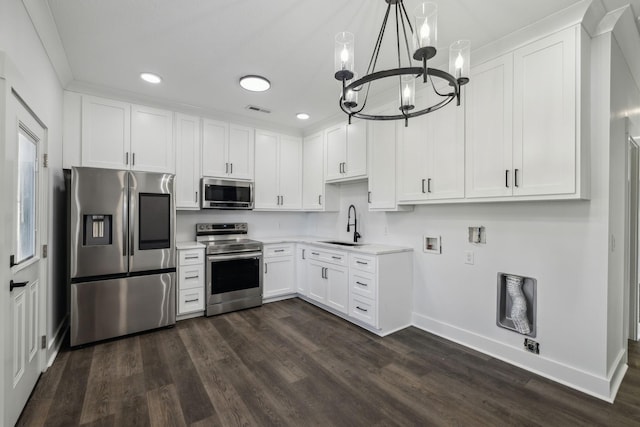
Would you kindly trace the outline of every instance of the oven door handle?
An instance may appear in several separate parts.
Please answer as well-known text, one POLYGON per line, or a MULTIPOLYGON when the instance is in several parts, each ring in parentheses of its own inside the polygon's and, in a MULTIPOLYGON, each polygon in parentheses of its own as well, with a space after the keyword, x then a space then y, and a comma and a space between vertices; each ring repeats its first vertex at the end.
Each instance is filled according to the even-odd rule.
POLYGON ((262 252, 250 252, 246 253, 229 254, 221 255, 211 255, 207 256, 207 261, 212 262, 225 261, 229 260, 244 259, 248 259, 253 258, 262 257, 262 252))

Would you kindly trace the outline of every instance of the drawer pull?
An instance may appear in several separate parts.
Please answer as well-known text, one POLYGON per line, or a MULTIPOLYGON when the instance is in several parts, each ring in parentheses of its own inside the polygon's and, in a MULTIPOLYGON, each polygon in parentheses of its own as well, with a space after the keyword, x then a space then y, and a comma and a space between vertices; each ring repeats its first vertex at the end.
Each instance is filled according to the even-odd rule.
POLYGON ((185 304, 186 303, 198 302, 199 300, 199 298, 197 298, 195 299, 185 300, 185 304))
POLYGON ((361 306, 356 306, 356 310, 357 309, 363 312, 368 312, 368 310, 360 307, 361 306))
POLYGON ((185 256, 185 259, 188 260, 194 259, 198 259, 200 258, 199 255, 195 255, 191 256, 185 256))
POLYGON ((368 265, 368 262, 365 262, 357 260, 356 263, 359 264, 364 265, 368 265))
POLYGON ((185 279, 195 279, 199 278, 199 275, 194 275, 196 276, 185 276, 185 279))
POLYGON ((366 287, 368 287, 368 284, 357 281, 356 280, 356 284, 366 287))
POLYGON ((286 250, 284 249, 276 249, 278 250, 274 250, 274 252, 278 253, 283 252, 286 250))
POLYGON ((338 260, 342 260, 342 257, 336 256, 332 256, 332 259, 338 260))
POLYGON ((320 254, 316 252, 312 252, 312 255, 319 256, 320 254))

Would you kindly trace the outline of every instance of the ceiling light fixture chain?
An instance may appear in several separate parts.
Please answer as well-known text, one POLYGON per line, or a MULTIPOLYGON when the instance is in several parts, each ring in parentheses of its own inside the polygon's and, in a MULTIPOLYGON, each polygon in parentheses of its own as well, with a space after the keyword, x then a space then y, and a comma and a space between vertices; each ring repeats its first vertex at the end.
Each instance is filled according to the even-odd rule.
POLYGON ((445 106, 455 99, 459 106, 461 101, 461 87, 469 82, 470 50, 470 42, 463 40, 457 41, 449 47, 449 72, 428 67, 428 61, 437 54, 437 4, 430 2, 423 2, 416 9, 414 14, 415 26, 412 25, 403 0, 385 0, 387 6, 382 23, 365 75, 359 78, 354 69, 354 35, 345 31, 336 35, 334 58, 336 71, 334 77, 343 83, 339 106, 348 116, 350 124, 352 117, 369 120, 404 120, 407 127, 408 119, 435 111, 445 106), (372 82, 390 77, 398 77, 399 108, 401 114, 390 114, 386 115, 370 114, 365 111, 372 82), (395 5, 395 24, 397 68, 378 71, 376 69, 392 5, 395 5), (416 108, 415 102, 416 80, 422 76, 422 83, 428 84, 431 79, 431 86, 435 94, 443 99, 428 107, 416 108), (433 77, 446 81, 453 91, 441 94, 436 88, 433 77), (403 46, 406 50, 408 65, 402 66, 403 46), (358 104, 358 94, 367 85, 361 105, 358 104), (412 39, 415 49, 412 56, 408 37, 412 39), (413 66, 412 59, 419 62, 420 66, 413 66))

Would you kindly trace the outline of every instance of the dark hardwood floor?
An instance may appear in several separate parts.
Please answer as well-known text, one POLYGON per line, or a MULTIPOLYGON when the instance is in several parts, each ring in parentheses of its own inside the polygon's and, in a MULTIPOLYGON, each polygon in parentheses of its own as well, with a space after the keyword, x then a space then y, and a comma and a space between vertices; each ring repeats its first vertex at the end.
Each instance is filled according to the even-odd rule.
POLYGON ((630 367, 615 403, 611 405, 485 355, 411 327, 385 338, 380 338, 298 299, 268 304, 259 308, 208 318, 199 318, 179 322, 175 328, 160 330, 75 350, 62 350, 52 367, 42 376, 18 424, 28 426, 202 426, 227 425, 262 426, 279 425, 302 426, 470 425, 536 425, 553 426, 596 425, 611 426, 640 425, 640 344, 630 344, 630 367))

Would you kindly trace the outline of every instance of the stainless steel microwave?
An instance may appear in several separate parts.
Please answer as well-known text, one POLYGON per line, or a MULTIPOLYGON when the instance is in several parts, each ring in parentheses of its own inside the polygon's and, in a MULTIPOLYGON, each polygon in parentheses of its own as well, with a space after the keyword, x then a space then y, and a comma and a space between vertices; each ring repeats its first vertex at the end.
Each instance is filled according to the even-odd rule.
POLYGON ((223 180, 215 178, 206 178, 201 179, 201 207, 205 209, 253 209, 254 204, 253 183, 244 181, 228 180, 223 180))

